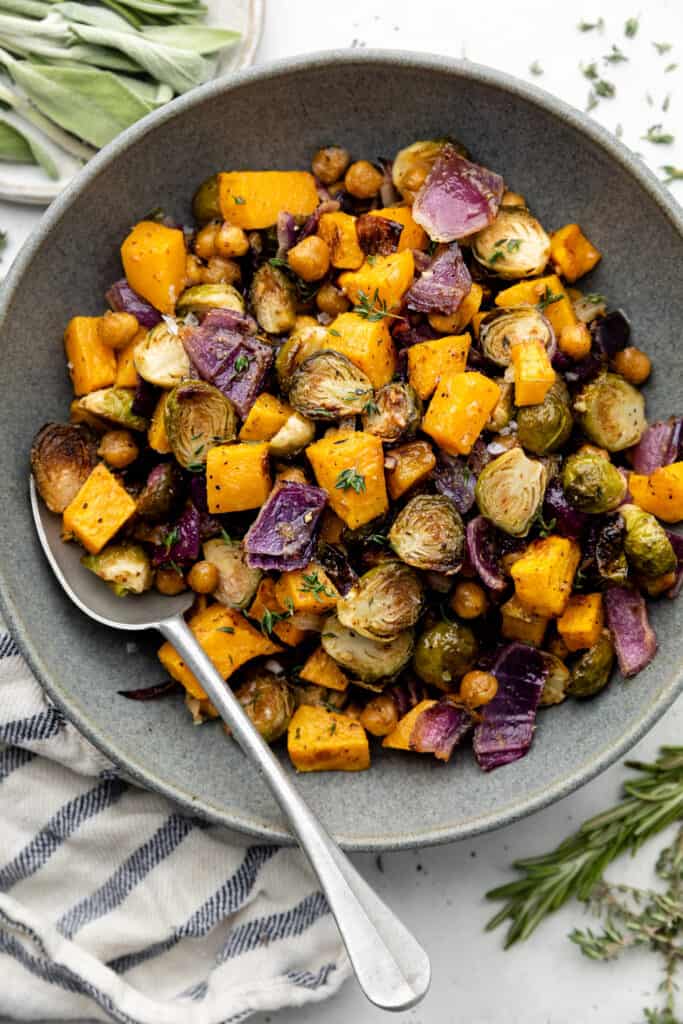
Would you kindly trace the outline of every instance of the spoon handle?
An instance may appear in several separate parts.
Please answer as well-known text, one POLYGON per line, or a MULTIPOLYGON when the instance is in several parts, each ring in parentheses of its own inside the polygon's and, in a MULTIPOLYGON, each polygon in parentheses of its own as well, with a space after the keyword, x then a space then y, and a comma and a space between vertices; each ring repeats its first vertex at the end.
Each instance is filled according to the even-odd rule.
POLYGON ((430 984, 430 964, 427 955, 411 934, 364 880, 330 836, 305 802, 277 759, 250 721, 230 689, 216 670, 183 619, 179 615, 158 623, 158 629, 171 643, 200 682, 241 748, 261 771, 305 852, 319 880, 337 924, 359 984, 369 1000, 381 1008, 398 1011, 411 1007, 423 998, 430 984))

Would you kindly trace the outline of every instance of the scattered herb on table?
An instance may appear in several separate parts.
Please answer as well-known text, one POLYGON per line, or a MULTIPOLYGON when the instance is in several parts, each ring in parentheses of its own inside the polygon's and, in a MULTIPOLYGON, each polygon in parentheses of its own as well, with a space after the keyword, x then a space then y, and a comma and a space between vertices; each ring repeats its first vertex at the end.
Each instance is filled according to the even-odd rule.
POLYGON ((602 31, 604 27, 604 20, 601 16, 596 22, 590 22, 583 20, 577 24, 578 31, 585 32, 596 30, 602 31))
POLYGON ((673 165, 663 165, 661 169, 664 171, 666 176, 663 180, 665 184, 669 184, 675 181, 683 180, 683 168, 679 168, 673 165))
POLYGON ((666 73, 671 72, 677 69, 679 64, 675 63, 671 63, 664 69, 666 73))
POLYGON ((672 48, 672 44, 667 42, 653 42, 652 46, 653 45, 659 55, 663 55, 669 52, 672 48))
POLYGON ((529 65, 529 70, 532 75, 536 76, 540 76, 544 73, 543 69, 538 60, 536 60, 529 65))
POLYGON ((604 63, 614 64, 626 62, 630 59, 621 51, 619 47, 614 44, 612 44, 611 52, 603 57, 604 63))
POLYGON ((676 140, 673 134, 663 131, 661 124, 651 125, 646 134, 641 137, 644 140, 652 143, 670 145, 676 140))
POLYGON ((624 29, 625 37, 631 38, 635 37, 639 28, 639 17, 631 17, 625 22, 624 29))

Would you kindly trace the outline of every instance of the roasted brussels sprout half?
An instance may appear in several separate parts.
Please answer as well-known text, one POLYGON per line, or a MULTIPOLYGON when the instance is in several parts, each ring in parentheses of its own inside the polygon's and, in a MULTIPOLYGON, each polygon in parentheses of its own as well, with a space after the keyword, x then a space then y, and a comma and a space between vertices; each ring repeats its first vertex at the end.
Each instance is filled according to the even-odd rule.
POLYGON ((203 182, 195 193, 192 202, 192 211, 195 220, 200 226, 221 217, 219 194, 219 179, 218 174, 214 174, 203 182))
POLYGON ((231 540, 226 537, 212 539, 203 543, 203 553, 204 559, 214 565, 218 571, 219 581, 213 595, 220 603, 232 608, 243 609, 250 604, 258 588, 262 575, 261 570, 249 567, 242 542, 238 540, 231 540))
POLYGON ((79 406, 87 412, 129 429, 139 431, 146 431, 148 424, 147 419, 133 412, 133 405, 135 397, 135 390, 131 388, 117 387, 111 387, 91 392, 79 400, 79 406))
POLYGON ((540 706, 552 706, 560 703, 566 698, 571 676, 568 668, 561 659, 548 652, 542 652, 544 662, 548 670, 540 699, 540 706))
POLYGON ((416 568, 452 575, 461 567, 465 542, 465 531, 461 517, 452 501, 443 495, 420 494, 414 497, 407 503, 395 519, 388 536, 390 546, 402 561, 416 568))
POLYGON ((281 389, 287 393, 293 375, 298 366, 307 358, 317 352, 329 347, 330 340, 328 329, 311 318, 302 316, 297 326, 288 337, 281 346, 276 357, 275 367, 281 389))
POLYGON ((621 451, 638 443, 647 426, 644 410, 644 400, 642 394, 621 376, 606 372, 584 387, 574 399, 574 412, 581 427, 590 440, 611 452, 621 451))
POLYGON ((200 380, 188 380, 178 385, 169 393, 164 412, 165 427, 169 443, 176 459, 186 469, 197 471, 205 465, 208 449, 213 445, 235 440, 237 419, 233 403, 214 386, 200 380))
POLYGON ((510 449, 486 465, 480 474, 476 484, 475 495, 480 512, 496 526, 511 536, 520 537, 526 536, 542 505, 548 478, 547 470, 542 462, 528 458, 521 447, 516 446, 510 449))
POLYGON ((503 307, 488 312, 481 321, 479 329, 479 341, 483 353, 490 362, 502 367, 508 367, 511 362, 510 350, 514 345, 526 340, 538 339, 550 353, 555 349, 555 337, 552 327, 547 319, 535 306, 521 305, 513 307, 503 307))
POLYGON ((382 641, 392 640, 402 631, 416 625, 423 606, 423 586, 417 574, 408 566, 394 560, 384 562, 364 574, 353 589, 338 602, 336 612, 341 624, 365 637, 382 641))
POLYGON ((678 561, 672 545, 664 529, 653 515, 632 504, 627 504, 620 507, 619 511, 625 523, 626 531, 624 542, 624 550, 629 563, 636 573, 646 577, 654 577, 673 572, 677 568, 678 561))
POLYGON ((101 579, 106 582, 117 596, 123 597, 129 594, 140 594, 152 587, 153 575, 149 557, 144 548, 139 545, 123 542, 107 546, 99 554, 83 556, 81 563, 101 579))
POLYGON ((38 491, 47 508, 54 513, 61 514, 71 502, 87 479, 97 462, 97 438, 86 425, 47 423, 39 430, 32 443, 30 455, 31 468, 38 491))
POLYGON ((139 376, 150 383, 163 388, 171 388, 185 378, 190 377, 190 361, 181 339, 178 322, 169 317, 147 332, 146 337, 136 345, 134 356, 134 365, 139 376))
POLYGON ((166 462, 158 465, 151 471, 137 499, 137 514, 140 518, 153 522, 159 522, 168 520, 182 493, 182 474, 174 462, 166 462))
POLYGON ((365 373, 354 365, 345 355, 329 350, 325 350, 311 355, 302 362, 292 377, 289 392, 289 401, 299 413, 314 420, 336 420, 348 415, 359 414, 373 395, 372 385, 365 373))
POLYGON ((269 442, 269 453, 276 458, 286 458, 296 454, 313 441, 315 434, 315 423, 298 412, 293 412, 283 425, 269 442))
POLYGON ((583 449, 567 457, 562 474, 562 485, 566 495, 571 504, 581 512, 597 514, 613 511, 621 504, 626 493, 626 480, 608 458, 596 452, 587 449, 583 449))
POLYGON ((408 383, 394 382, 381 387, 371 399, 364 405, 362 421, 363 430, 381 438, 383 442, 390 444, 413 437, 419 427, 422 417, 422 403, 414 389, 408 383))
POLYGON ((442 621, 426 631, 418 638, 413 659, 413 665, 416 673, 424 682, 445 691, 456 690, 459 679, 475 665, 478 652, 478 644, 475 636, 470 627, 459 621, 452 622, 442 621))
POLYGON ((325 620, 321 635, 321 642, 326 653, 361 682, 371 684, 397 675, 410 659, 413 649, 414 637, 412 629, 405 630, 389 642, 382 642, 361 636, 356 631, 342 625, 335 614, 325 620))
POLYGON ((571 677, 567 692, 571 696, 580 698, 594 696, 607 685, 611 674, 615 656, 614 647, 609 633, 606 629, 601 635, 597 643, 578 658, 571 667, 571 677))
POLYGON ((344 691, 338 691, 297 679, 297 681, 289 683, 296 707, 304 705, 325 707, 332 710, 341 710, 348 701, 348 693, 344 691))
POLYGON ((393 184, 405 201, 412 205, 417 193, 424 183, 438 157, 449 140, 444 139, 418 141, 399 151, 395 156, 392 168, 392 174, 393 184))
POLYGON ((517 437, 523 448, 537 455, 545 455, 556 450, 566 443, 571 433, 573 426, 569 394, 562 380, 558 377, 541 404, 519 407, 516 416, 518 428, 517 437))
POLYGON ((525 208, 517 206, 502 206, 493 222, 473 237, 471 241, 472 253, 478 262, 501 278, 514 279, 534 276, 542 273, 550 256, 550 239, 538 220, 525 208))
POLYGON ((514 408, 514 384, 501 378, 495 381, 499 389, 500 394, 497 402, 486 424, 485 429, 495 433, 503 431, 510 423, 513 418, 514 408))
POLYGON ((292 282, 281 269, 267 262, 260 266, 254 275, 249 294, 250 302, 259 325, 266 333, 279 334, 292 330, 296 322, 296 290, 292 282))
POLYGON ((194 314, 200 317, 214 309, 230 309, 243 314, 245 307, 244 300, 238 291, 231 285, 222 283, 196 285, 188 288, 179 297, 176 308, 179 315, 194 314))
POLYGON ((266 742, 272 743, 285 733, 295 709, 294 698, 284 677, 262 669, 253 672, 235 691, 235 695, 254 726, 266 742))

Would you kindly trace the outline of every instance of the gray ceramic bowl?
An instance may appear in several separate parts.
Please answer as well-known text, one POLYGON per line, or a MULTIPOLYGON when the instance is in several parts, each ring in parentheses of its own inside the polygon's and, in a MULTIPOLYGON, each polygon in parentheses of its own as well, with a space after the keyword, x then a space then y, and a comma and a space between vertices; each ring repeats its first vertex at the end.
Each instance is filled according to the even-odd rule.
MULTIPOLYGON (((625 308, 634 325, 635 338, 654 358, 655 372, 646 392, 650 417, 678 411, 683 355, 681 346, 683 227, 680 209, 637 159, 590 120, 534 88, 487 69, 442 58, 399 53, 346 51, 292 60, 213 83, 173 103, 131 129, 88 165, 52 208, 10 272, 2 302, 3 385, 0 478, 2 606, 20 645, 48 692, 87 736, 140 782, 217 821, 266 838, 286 839, 282 818, 265 787, 216 725, 193 729, 180 699, 133 705, 115 691, 160 680, 163 674, 154 657, 156 638, 127 654, 125 637, 85 619, 58 589, 34 537, 27 499, 27 454, 35 429, 49 418, 64 418, 70 396, 60 337, 72 314, 101 312, 106 285, 120 275, 117 247, 133 221, 160 203, 181 220, 197 183, 219 168, 306 166, 316 146, 332 138, 364 157, 391 154, 414 139, 449 134, 462 139, 482 162, 503 173, 509 186, 525 195, 547 228, 577 219, 605 255, 589 286, 625 308)), ((388 849, 441 842, 490 829, 526 815, 584 783, 629 748, 664 713, 682 687, 680 611, 665 599, 652 612, 661 647, 654 664, 631 682, 617 678, 598 699, 541 712, 533 749, 525 759, 485 776, 465 751, 447 768, 429 758, 377 751, 372 769, 366 773, 303 775, 297 780, 303 792, 341 843, 349 849, 388 849)))

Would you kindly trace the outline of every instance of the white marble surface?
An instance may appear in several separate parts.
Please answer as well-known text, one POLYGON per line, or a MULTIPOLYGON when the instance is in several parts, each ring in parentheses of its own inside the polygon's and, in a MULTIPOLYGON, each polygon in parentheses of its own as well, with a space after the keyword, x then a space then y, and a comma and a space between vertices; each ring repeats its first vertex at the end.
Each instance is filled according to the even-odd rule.
MULTIPOLYGON (((431 956, 434 976, 431 991, 420 1006, 393 1019, 403 1024, 639 1024, 643 1006, 654 1005, 659 978, 654 957, 635 953, 621 963, 595 964, 583 958, 565 936, 573 926, 587 922, 582 906, 570 905, 544 924, 525 945, 503 953, 500 933, 486 934, 482 928, 492 909, 483 898, 484 891, 509 879, 508 864, 515 858, 550 848, 585 818, 614 801, 624 772, 618 765, 578 793, 516 825, 471 841, 429 850, 383 855, 380 868, 373 855, 356 856, 358 866, 419 937, 431 956)), ((489 64, 533 81, 578 107, 585 108, 589 85, 578 67, 608 53, 615 42, 629 57, 629 63, 601 66, 603 75, 617 85, 616 98, 602 101, 592 114, 611 130, 623 125, 623 138, 660 176, 662 164, 683 165, 683 5, 680 0, 653 0, 626 5, 620 0, 593 0, 575 5, 552 5, 543 0, 490 0, 484 5, 452 0, 396 0, 391 4, 377 0, 269 0, 266 26, 258 57, 260 61, 313 50, 354 45, 394 47, 446 53, 489 64), (650 126, 659 123, 681 136, 674 145, 657 146, 640 139, 650 126), (583 18, 592 21, 604 17, 604 32, 578 33, 576 23, 583 18), (633 40, 624 39, 623 21, 640 12, 639 32, 633 40), (659 57, 651 42, 671 42, 671 52, 659 57), (545 73, 535 79, 529 72, 529 65, 537 59, 545 73), (666 66, 680 60, 681 68, 665 73, 666 66), (660 110, 667 94, 671 95, 668 112, 660 110)), ((254 1024, 350 1024, 379 1024, 387 1015, 368 1005, 352 981, 333 1000, 321 1006, 254 1018, 254 1024)), ((0 203, 0 226, 10 234, 3 262, 6 267, 39 219, 39 210, 0 203)), ((679 702, 633 753, 643 759, 653 758, 660 744, 682 742, 683 705, 679 702)), ((656 840, 634 861, 619 861, 609 872, 611 877, 641 884, 652 882, 652 862, 659 844, 656 840)), ((673 185, 674 193, 683 202, 683 184, 673 185)))

